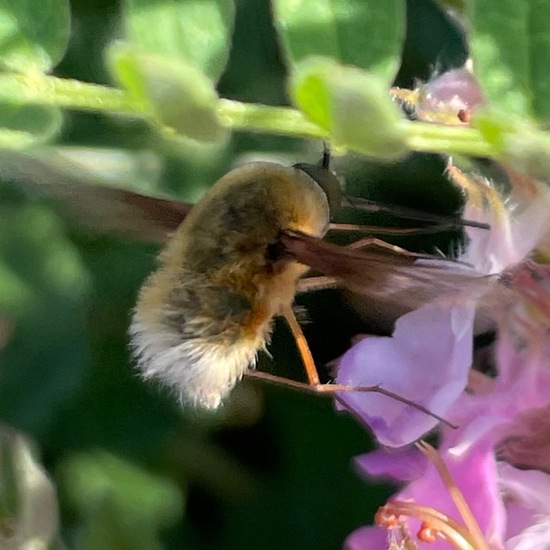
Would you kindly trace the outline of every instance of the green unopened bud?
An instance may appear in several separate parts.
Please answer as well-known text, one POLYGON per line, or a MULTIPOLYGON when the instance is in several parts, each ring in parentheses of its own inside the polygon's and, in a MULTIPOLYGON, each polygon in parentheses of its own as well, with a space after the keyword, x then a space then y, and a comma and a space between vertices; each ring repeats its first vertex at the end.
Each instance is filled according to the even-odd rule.
POLYGON ((387 86, 383 79, 360 69, 338 65, 331 60, 317 57, 307 60, 297 65, 291 84, 290 93, 296 105, 314 122, 328 131, 336 143, 366 155, 386 159, 398 158, 407 152, 403 119, 397 108, 390 99, 387 86))
POLYGON ((211 81, 200 70, 189 64, 159 55, 143 53, 131 46, 122 43, 118 43, 111 47, 108 57, 112 74, 122 86, 126 88, 135 99, 143 103, 154 119, 160 124, 171 129, 179 134, 198 141, 219 141, 225 138, 225 131, 216 114, 217 94, 211 81))

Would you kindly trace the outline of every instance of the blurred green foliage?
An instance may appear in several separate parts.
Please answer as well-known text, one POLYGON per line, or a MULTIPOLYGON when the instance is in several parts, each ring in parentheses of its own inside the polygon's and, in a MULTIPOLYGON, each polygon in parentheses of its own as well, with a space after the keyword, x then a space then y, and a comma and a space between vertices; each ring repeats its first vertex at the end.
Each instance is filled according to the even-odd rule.
MULTIPOLYGON (((243 382, 222 412, 214 417, 180 409, 165 392, 138 379, 129 359, 126 334, 130 312, 141 282, 154 266, 155 247, 92 235, 64 216, 58 205, 27 198, 15 185, 0 185, 0 402, 0 419, 36 441, 44 466, 57 486, 61 537, 66 548, 93 550, 244 548, 319 550, 338 548, 350 530, 368 522, 391 490, 356 479, 351 467, 352 457, 371 448, 367 433, 350 418, 335 413, 330 400, 243 382)), ((285 61, 274 30, 283 28, 280 18, 275 24, 266 0, 238 0, 234 12, 225 1, 165 1, 70 0, 72 30, 68 46, 54 75, 107 85, 113 81, 103 54, 117 38, 125 37, 138 56, 184 52, 193 68, 210 76, 220 97, 278 106, 288 104, 285 61), (215 28, 220 32, 211 50, 202 44, 204 32, 215 28)), ((58 132, 56 143, 77 153, 115 185, 131 176, 136 187, 193 201, 240 158, 266 155, 289 162, 317 159, 321 143, 237 131, 219 143, 200 145, 185 138, 161 137, 144 119, 75 111, 64 111, 62 124, 55 110, 38 107, 13 129, 42 140, 58 132), (152 158, 151 179, 142 178, 144 153, 152 158)), ((378 48, 395 54, 382 67, 385 77, 396 68, 397 45, 405 44, 396 84, 405 86, 438 70, 460 65, 466 58, 464 39, 454 22, 432 0, 408 0, 406 7, 406 33, 399 32, 399 20, 387 41, 379 28, 354 28, 350 36, 339 36, 354 62, 370 67, 369 36, 376 36, 378 48), (350 50, 350 41, 362 35, 359 49, 350 50)), ((442 180, 442 161, 436 157, 413 157, 397 164, 383 165, 350 157, 339 162, 351 192, 440 212, 455 212, 461 200, 442 180)), ((308 310, 310 323, 304 328, 319 366, 340 355, 364 324, 339 291, 325 291, 297 299, 308 310)), ((53 33, 46 32, 46 46, 38 49, 24 42, 12 52, 45 69, 55 66, 67 38, 64 1, 35 2, 53 33)), ((278 323, 268 357, 262 355, 259 367, 296 378, 302 377, 296 349, 285 327, 278 323)), ((30 21, 4 7, 0 9, 0 33, 5 41, 16 23, 27 30, 30 21)), ((427 251, 450 246, 448 234, 439 241, 418 239, 414 246, 427 251)), ((336 32, 330 19, 321 20, 318 32, 336 32)), ((364 217, 366 223, 388 223, 388 215, 364 217)), ((148 79, 140 63, 133 63, 133 77, 148 79)), ((296 59, 303 55, 284 36, 283 43, 296 59)), ((293 3, 278 1, 273 4, 277 14, 293 3)), ((0 503, 7 486, 3 478, 0 482, 0 503)), ((0 516, 14 511, 0 506, 0 516)), ((168 118, 178 114, 172 103, 168 118)), ((310 2, 313 18, 318 3, 310 2)), ((183 97, 186 106, 196 99, 183 97)), ((51 549, 61 543, 51 538, 51 549)), ((398 13, 400 2, 391 2, 398 13)), ((307 24, 307 12, 300 15, 307 24)))

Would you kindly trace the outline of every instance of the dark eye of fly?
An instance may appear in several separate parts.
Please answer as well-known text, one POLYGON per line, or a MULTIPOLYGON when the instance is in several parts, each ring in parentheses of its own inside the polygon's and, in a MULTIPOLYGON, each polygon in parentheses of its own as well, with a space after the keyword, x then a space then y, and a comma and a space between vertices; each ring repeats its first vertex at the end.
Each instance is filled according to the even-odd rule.
POLYGON ((321 188, 324 192, 327 198, 331 215, 338 211, 342 203, 342 192, 338 178, 336 176, 326 165, 325 156, 320 164, 311 164, 303 163, 295 164, 293 168, 300 170, 312 178, 321 188))

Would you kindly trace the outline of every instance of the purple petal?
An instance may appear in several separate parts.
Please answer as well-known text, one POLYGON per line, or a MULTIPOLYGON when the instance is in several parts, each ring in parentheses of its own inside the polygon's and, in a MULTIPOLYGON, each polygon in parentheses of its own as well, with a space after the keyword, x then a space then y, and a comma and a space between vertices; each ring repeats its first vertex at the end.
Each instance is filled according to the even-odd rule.
POLYGON ((391 480, 406 481, 408 482, 417 479, 422 476, 428 465, 428 461, 425 455, 416 449, 392 449, 390 450, 381 449, 358 456, 354 460, 357 467, 361 472, 369 476, 380 478, 381 477, 390 478, 391 480))
POLYGON ((508 517, 506 549, 523 550, 538 548, 546 548, 550 539, 550 503, 549 499, 550 489, 550 476, 545 473, 533 470, 527 471, 520 470, 501 462, 499 466, 500 482, 500 488, 505 497, 508 517))
MULTIPOLYGON (((429 304, 398 319, 393 337, 368 337, 352 347, 342 358, 337 379, 337 383, 361 386, 380 385, 384 388, 425 407, 437 415, 444 415, 466 386, 468 371, 472 362, 472 333, 474 310, 473 304, 447 306, 440 304, 429 304)), ((436 425, 437 421, 430 416, 390 398, 376 393, 343 392, 338 395, 344 406, 370 426, 381 444, 388 446, 403 446, 417 439, 436 425)))
POLYGON ((344 550, 387 550, 388 546, 388 534, 386 529, 379 527, 361 527, 350 534, 347 538, 344 544, 344 550))
POLYGON ((435 110, 442 104, 454 105, 458 108, 466 108, 475 106, 483 103, 484 99, 480 88, 473 74, 465 68, 457 68, 444 73, 436 77, 426 84, 421 104, 422 109, 435 110))
POLYGON ((546 473, 534 470, 521 470, 502 462, 499 465, 500 487, 506 496, 508 501, 513 501, 518 502, 528 509, 539 515, 550 516, 550 475, 546 473))

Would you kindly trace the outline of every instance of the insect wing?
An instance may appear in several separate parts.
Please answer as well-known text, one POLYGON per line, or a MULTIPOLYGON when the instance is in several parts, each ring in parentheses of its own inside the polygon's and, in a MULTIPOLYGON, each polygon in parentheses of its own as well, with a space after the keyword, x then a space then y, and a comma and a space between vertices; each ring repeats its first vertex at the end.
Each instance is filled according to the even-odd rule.
POLYGON ((131 191, 107 186, 102 178, 65 159, 57 158, 54 154, 47 158, 17 151, 1 151, 0 156, 0 176, 3 180, 14 183, 30 194, 59 200, 66 208, 78 224, 102 233, 114 234, 150 242, 164 243, 181 223, 192 207, 190 204, 168 199, 151 197, 131 191))
POLYGON ((289 255, 300 262, 306 264, 326 277, 333 277, 343 286, 355 293, 382 299, 389 302, 399 303, 410 308, 415 308, 441 295, 463 292, 478 292, 483 294, 494 281, 494 277, 483 276, 468 266, 445 259, 429 259, 390 249, 375 247, 363 250, 354 250, 302 234, 292 233, 284 233, 281 237, 281 242, 289 255))

